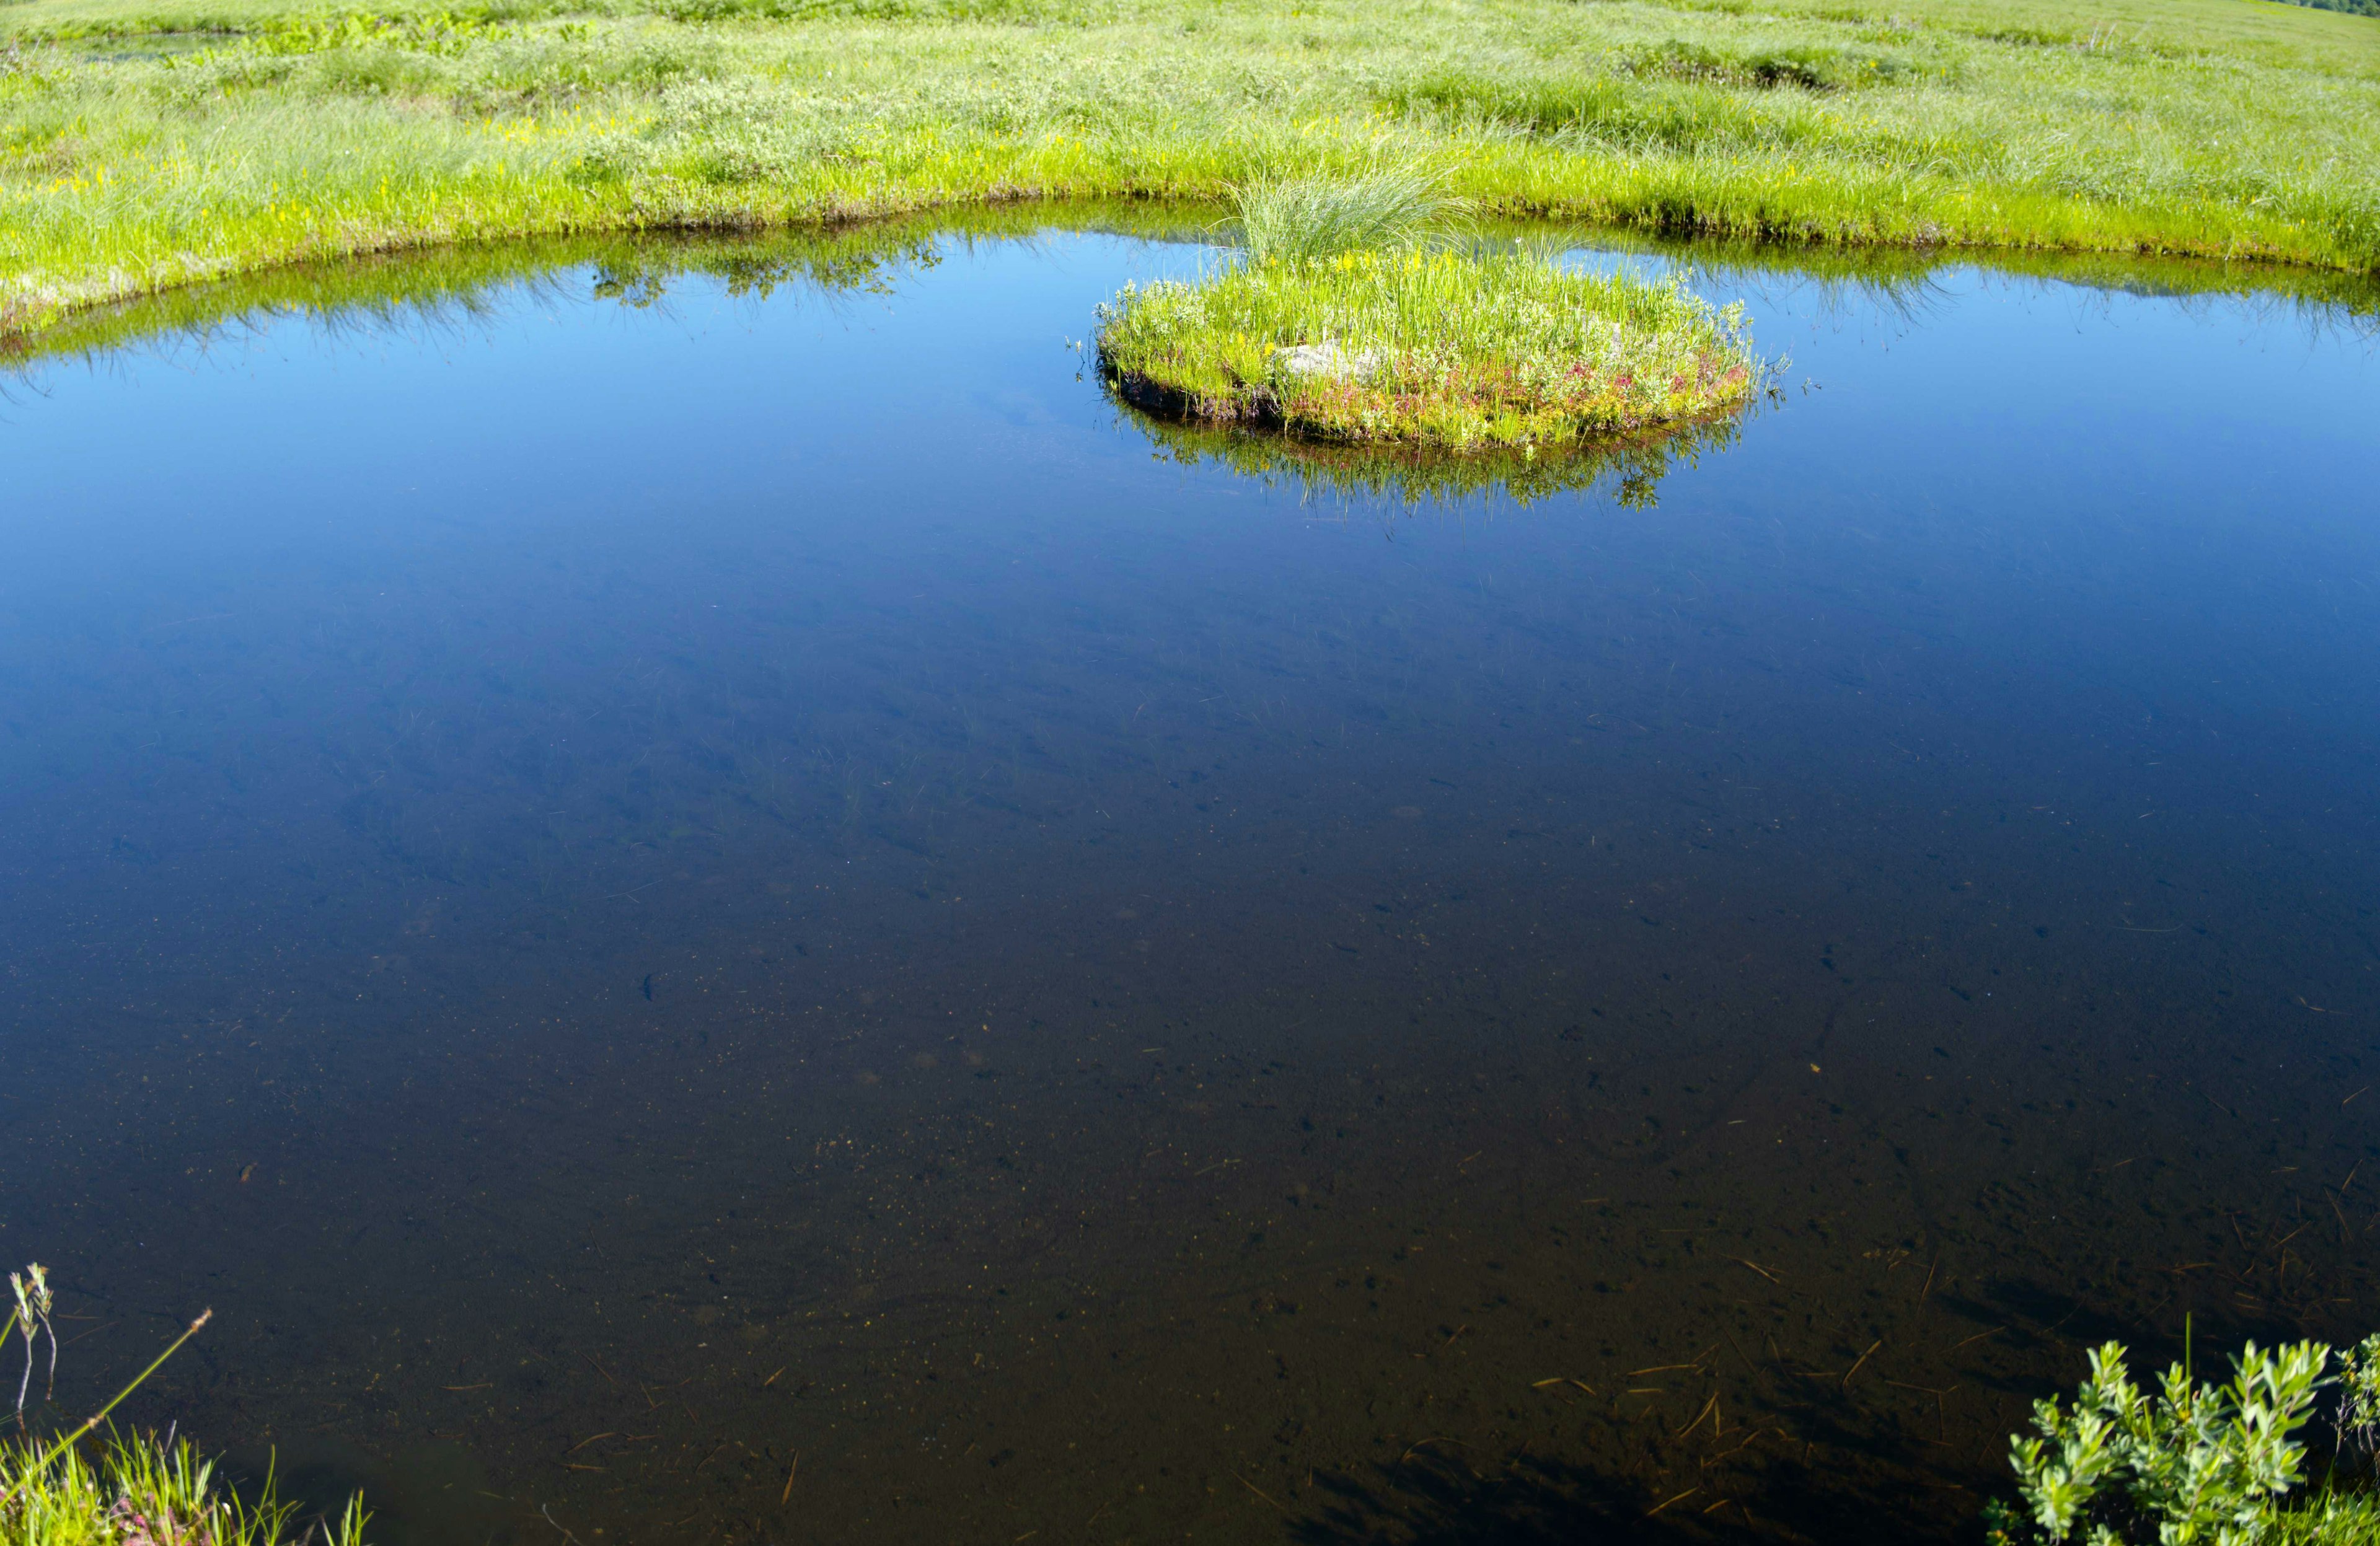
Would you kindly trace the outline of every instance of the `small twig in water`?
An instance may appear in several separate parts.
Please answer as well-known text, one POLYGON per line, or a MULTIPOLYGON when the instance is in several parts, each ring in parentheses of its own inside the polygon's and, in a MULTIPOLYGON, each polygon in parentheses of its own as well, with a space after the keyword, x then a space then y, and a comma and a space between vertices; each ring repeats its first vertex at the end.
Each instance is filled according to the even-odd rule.
POLYGON ((1883 1340, 1879 1339, 1867 1349, 1843 1376, 1841 1388, 1846 1389, 1852 1378, 1867 1360, 1882 1345, 1883 1340))
POLYGON ((1252 1492, 1284 1514, 1289 1511, 1280 1502, 1234 1471, 1232 1476, 1252 1492))

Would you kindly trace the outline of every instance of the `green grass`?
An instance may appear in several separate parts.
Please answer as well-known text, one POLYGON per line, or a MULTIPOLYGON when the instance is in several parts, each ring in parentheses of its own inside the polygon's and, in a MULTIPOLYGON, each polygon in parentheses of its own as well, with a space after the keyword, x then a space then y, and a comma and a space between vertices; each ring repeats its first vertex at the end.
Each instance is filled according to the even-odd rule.
POLYGON ((314 1519, 299 1536, 291 1529, 299 1509, 277 1499, 271 1476, 246 1498, 218 1483, 214 1468, 188 1441, 115 1433, 93 1442, 96 1457, 82 1449, 115 1408, 208 1325, 214 1311, 205 1310, 145 1368, 87 1420, 47 1432, 60 1347, 54 1323, 54 1295, 45 1268, 37 1263, 7 1275, 13 1303, 0 1310, 0 1354, 18 1343, 23 1361, 17 1384, 12 1433, 0 1440, 0 1546, 298 1546, 322 1536, 324 1546, 360 1546, 368 1516, 358 1497, 351 1498, 338 1520, 314 1519), (43 1339, 49 1342, 47 1360, 40 1359, 43 1339))
POLYGON ((1760 391, 1763 368, 1743 339, 1740 309, 1717 310, 1687 290, 1683 276, 1655 283, 1628 271, 1602 276, 1565 271, 1550 250, 1522 242, 1483 254, 1454 239, 1464 208, 1443 192, 1444 175, 1423 165, 1378 165, 1342 178, 1264 176, 1233 190, 1239 258, 1198 282, 1130 287, 1103 309, 1099 350, 1105 373, 1129 403, 1199 421, 1273 424, 1307 438, 1447 452, 1570 450, 1591 439, 1637 435, 1740 408, 1760 391))
POLYGON ((1568 271, 1539 251, 1524 247, 1485 254, 1416 248, 1238 261, 1192 284, 1168 281, 1129 289, 1103 312, 1101 363, 1130 402, 1173 408, 1194 420, 1272 422, 1305 437, 1457 450, 1567 448, 1593 436, 1636 433, 1717 415, 1750 402, 1761 389, 1763 368, 1744 339, 1740 309, 1716 310, 1676 280, 1654 281, 1625 271, 1604 276, 1568 271), (1331 350, 1330 368, 1296 368, 1297 345, 1331 350))
POLYGON ((2293 1508, 2276 1511, 2254 1539, 2257 1546, 2380 1546, 2380 1501, 2368 1492, 2318 1491, 2293 1508))
POLYGON ((32 371, 49 362, 141 345, 169 353, 275 317, 296 318, 330 333, 373 323, 433 327, 464 321, 553 287, 569 270, 590 271, 593 298, 632 308, 651 305, 688 276, 716 280, 732 297, 764 297, 782 287, 814 293, 881 293, 955 244, 980 238, 1026 238, 1042 230, 1053 216, 1086 228, 1114 228, 1136 236, 1193 239, 1211 223, 1211 214, 1187 215, 1148 204, 1051 206, 1002 204, 817 228, 795 226, 766 232, 631 232, 496 240, 294 263, 78 310, 36 335, 0 336, 0 370, 32 371))
POLYGON ((168 1443, 147 1436, 118 1437, 101 1447, 95 1460, 72 1448, 36 1469, 43 1445, 20 1436, 0 1442, 0 1546, 297 1546, 300 1540, 328 1546, 362 1546, 366 1516, 358 1502, 351 1502, 342 1518, 297 1527, 298 1508, 276 1498, 269 1481, 255 1497, 244 1499, 220 1483, 212 1467, 186 1440, 168 1443))
POLYGON ((1963 246, 2263 259, 2360 275, 2380 261, 2380 32, 2367 18, 2248 0, 18 0, 0 6, 0 330, 34 330, 79 307, 273 265, 438 242, 690 226, 742 229, 1038 196, 1218 199, 1231 185, 1404 160, 1448 168, 1446 189, 1492 214, 1537 213, 1655 231, 1825 243, 1963 246))
POLYGON ((1404 248, 1448 228, 1465 208, 1444 191, 1445 175, 1427 167, 1388 165, 1341 177, 1260 175, 1232 190, 1239 245, 1257 263, 1310 259, 1358 250, 1404 248))

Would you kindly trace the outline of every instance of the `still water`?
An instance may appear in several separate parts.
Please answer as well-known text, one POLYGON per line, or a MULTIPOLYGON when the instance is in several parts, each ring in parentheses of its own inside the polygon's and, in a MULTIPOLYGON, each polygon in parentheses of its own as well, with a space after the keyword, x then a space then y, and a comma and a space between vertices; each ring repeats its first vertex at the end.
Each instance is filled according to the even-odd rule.
POLYGON ((1790 365, 1782 399, 1638 501, 1596 493, 1414 504, 1305 491, 1160 445, 1069 347, 1120 284, 1196 268, 1194 248, 1062 231, 1027 241, 941 239, 831 284, 573 265, 431 308, 294 315, 18 368, 0 393, 1 1256, 53 1263, 69 1321, 57 1400, 86 1411, 207 1304, 215 1323, 133 1406, 328 1499, 363 1485, 391 1542, 1895 1540, 1953 1535, 2002 1478, 2006 1433, 2105 1336, 2145 1349, 2380 1328, 2380 360, 2351 318, 2266 301, 2132 294, 1953 266, 1883 289, 1774 269, 1706 272, 1790 365))

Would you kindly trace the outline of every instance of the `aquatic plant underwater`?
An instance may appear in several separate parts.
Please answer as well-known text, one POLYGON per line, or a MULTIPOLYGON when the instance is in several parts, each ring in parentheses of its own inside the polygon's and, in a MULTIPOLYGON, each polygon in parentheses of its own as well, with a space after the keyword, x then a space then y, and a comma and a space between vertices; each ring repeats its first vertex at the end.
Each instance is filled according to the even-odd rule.
POLYGON ((1465 208, 1427 168, 1386 165, 1352 175, 1260 179, 1234 189, 1239 251, 1200 280, 1128 287, 1100 310, 1099 350, 1104 370, 1128 402, 1207 423, 1257 422, 1326 440, 1463 451, 1495 448, 1529 453, 1716 417, 1750 403, 1761 391, 1769 368, 1751 349, 1741 304, 1717 308, 1690 290, 1685 273, 1654 280, 1626 267, 1603 275, 1564 268, 1554 250, 1524 243, 1481 252, 1460 226, 1465 208))
POLYGON ((2341 1352, 2312 1340, 2263 1350, 2251 1341, 2233 1360, 2233 1378, 2222 1383, 2198 1383, 2185 1360, 2170 1365, 2155 1389, 2144 1391, 2131 1382, 2122 1346, 2110 1341, 2090 1353, 2090 1370, 2070 1407, 2047 1398, 2034 1407, 2034 1434, 2015 1436, 2010 1454, 2022 1509, 1996 1501, 1985 1513, 1992 1546, 2082 1541, 2087 1546, 2290 1546, 2319 1542, 2338 1546, 2380 1541, 2380 1496, 2338 1486, 2336 1470, 2308 1492, 2291 1497, 2306 1481, 2305 1446, 2293 1436, 2317 1418, 2325 1393, 2329 1393, 2338 1460, 2360 1452, 2368 1462, 2380 1437, 2380 1334, 2341 1352))
POLYGON ((359 1496, 351 1497, 339 1518, 315 1520, 293 1533, 299 1507, 278 1499, 270 1475, 248 1499, 220 1482, 214 1467, 187 1438, 110 1431, 94 1458, 80 1448, 118 1406, 205 1326, 213 1311, 205 1311, 97 1413, 60 1437, 35 1436, 25 1413, 42 1342, 48 1342, 47 1375, 54 1385, 58 1342, 51 1318, 55 1299, 44 1268, 36 1263, 9 1276, 15 1301, 0 1335, 0 1355, 14 1339, 23 1343, 23 1363, 16 1410, 17 1433, 0 1440, 0 1546, 285 1546, 321 1537, 324 1546, 361 1546, 368 1517, 359 1496))

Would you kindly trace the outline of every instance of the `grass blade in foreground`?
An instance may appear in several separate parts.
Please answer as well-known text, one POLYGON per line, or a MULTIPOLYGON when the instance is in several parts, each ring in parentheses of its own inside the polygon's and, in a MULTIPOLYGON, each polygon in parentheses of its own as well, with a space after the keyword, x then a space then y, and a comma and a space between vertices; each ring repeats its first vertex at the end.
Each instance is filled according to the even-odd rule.
POLYGON ((1359 252, 1239 264, 1192 285, 1170 281, 1127 289, 1102 310, 1101 357, 1110 377, 1135 405, 1208 422, 1256 422, 1321 439, 1462 450, 1555 448, 1712 417, 1746 406, 1761 389, 1766 368, 1750 348, 1741 307, 1713 308, 1675 278, 1659 282, 1625 271, 1603 276, 1569 272, 1536 251, 1522 248, 1478 258, 1449 251, 1359 252))

